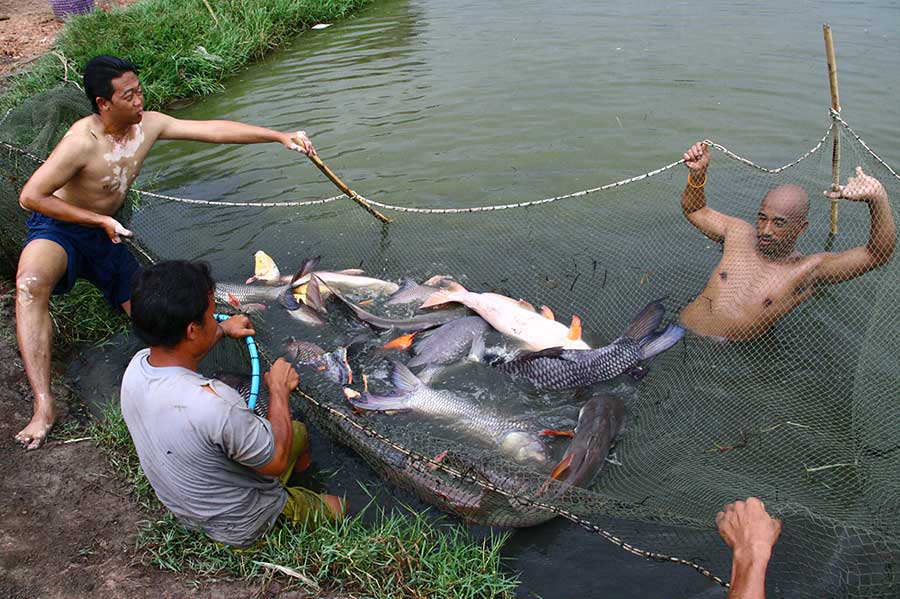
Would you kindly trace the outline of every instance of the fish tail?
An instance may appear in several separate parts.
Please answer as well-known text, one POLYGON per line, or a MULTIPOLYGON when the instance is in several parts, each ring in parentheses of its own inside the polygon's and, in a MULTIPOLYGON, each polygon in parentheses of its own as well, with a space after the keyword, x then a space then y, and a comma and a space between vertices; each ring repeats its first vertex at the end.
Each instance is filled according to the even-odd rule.
POLYGON ((669 324, 664 331, 658 334, 648 336, 640 343, 643 359, 648 359, 669 349, 684 337, 685 331, 681 326, 674 324, 669 324))
POLYGON ((343 393, 353 407, 360 410, 394 412, 407 411, 411 409, 408 399, 408 395, 379 396, 365 392, 360 393, 346 386, 343 393))
POLYGON ((426 299, 426 300, 419 308, 426 308, 453 302, 460 302, 467 290, 461 285, 453 281, 447 281, 446 288, 437 291, 426 299))
POLYGON ((385 302, 385 305, 393 305, 399 303, 402 298, 400 298, 401 294, 410 290, 416 287, 417 283, 409 278, 405 278, 398 290, 389 296, 385 302))
POLYGON ((655 300, 644 307, 640 313, 633 319, 623 334, 623 336, 628 337, 637 341, 642 344, 657 328, 660 324, 665 314, 665 309, 661 300, 655 300))
POLYGON ((294 296, 291 289, 287 288, 279 297, 279 302, 282 306, 288 310, 293 311, 301 308, 301 305, 294 296))

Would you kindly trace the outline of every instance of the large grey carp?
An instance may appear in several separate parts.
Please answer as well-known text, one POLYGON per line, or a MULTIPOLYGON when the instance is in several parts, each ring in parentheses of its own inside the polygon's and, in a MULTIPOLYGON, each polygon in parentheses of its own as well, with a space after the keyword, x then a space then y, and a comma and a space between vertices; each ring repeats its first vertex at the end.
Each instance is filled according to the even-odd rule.
POLYGON ((344 394, 352 405, 359 410, 394 412, 413 412, 446 421, 455 429, 494 445, 504 454, 518 462, 533 462, 541 464, 547 462, 547 448, 535 427, 524 422, 506 418, 487 409, 478 407, 452 391, 435 389, 424 384, 403 364, 395 362, 391 379, 395 387, 395 394, 387 396, 376 395, 365 391, 361 393, 348 387, 344 387, 344 394))
POLYGON ((640 366, 642 362, 672 347, 684 336, 684 329, 672 323, 661 332, 656 332, 666 311, 660 300, 647 305, 631 323, 624 333, 609 345, 596 349, 581 350, 558 347, 522 354, 498 366, 499 370, 527 379, 538 389, 555 390, 587 387, 598 382, 611 379, 628 371, 637 377, 643 375, 640 366))
POLYGON ((437 462, 476 480, 463 480, 442 472, 440 467, 426 461, 406 458, 396 465, 401 483, 415 491, 423 499, 450 511, 472 523, 522 528, 537 525, 556 517, 555 513, 527 501, 551 505, 571 492, 571 487, 588 487, 603 467, 612 444, 621 431, 624 419, 624 405, 620 399, 599 395, 590 398, 582 407, 572 440, 562 460, 541 484, 542 476, 536 472, 515 467, 501 467, 496 460, 475 458, 453 450, 444 451, 433 459, 437 462), (487 483, 502 492, 487 488, 478 483, 487 483))
POLYGON ((443 366, 454 363, 467 356, 471 361, 480 361, 483 357, 485 345, 484 337, 490 327, 480 316, 467 316, 447 323, 426 333, 424 337, 417 340, 411 348, 415 356, 406 363, 411 368, 422 366, 443 366))

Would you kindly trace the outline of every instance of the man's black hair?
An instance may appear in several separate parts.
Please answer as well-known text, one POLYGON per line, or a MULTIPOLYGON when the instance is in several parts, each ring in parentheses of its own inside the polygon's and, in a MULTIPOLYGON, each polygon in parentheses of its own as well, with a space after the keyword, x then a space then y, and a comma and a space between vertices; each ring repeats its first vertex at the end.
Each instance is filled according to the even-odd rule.
POLYGON ((129 62, 120 58, 108 55, 102 55, 92 58, 86 65, 84 72, 84 86, 85 92, 92 104, 95 113, 99 113, 99 108, 96 101, 97 96, 111 101, 113 91, 112 80, 128 72, 138 73, 137 67, 129 62))
POLYGON ((177 261, 165 261, 138 271, 132 276, 131 293, 131 316, 133 328, 138 337, 150 346, 174 347, 185 338, 187 326, 191 323, 202 323, 215 285, 211 276, 209 263, 203 262, 177 261))

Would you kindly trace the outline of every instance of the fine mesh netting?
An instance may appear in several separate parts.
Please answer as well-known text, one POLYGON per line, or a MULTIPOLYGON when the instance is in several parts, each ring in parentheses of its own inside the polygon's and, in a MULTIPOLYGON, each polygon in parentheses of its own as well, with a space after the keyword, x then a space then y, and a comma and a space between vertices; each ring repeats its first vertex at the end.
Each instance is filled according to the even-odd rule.
MULTIPOLYGON (((713 577, 727 576, 730 558, 715 529, 714 517, 725 503, 753 495, 763 499, 769 512, 783 519, 784 528, 769 567, 767 585, 772 597, 894 597, 900 595, 900 361, 897 347, 900 270, 896 256, 882 266, 845 282, 792 289, 799 304, 766 330, 755 330, 751 340, 729 342, 688 332, 682 342, 652 360, 643 380, 622 376, 593 388, 623 400, 628 419, 609 463, 589 488, 563 488, 546 480, 551 466, 511 462, 489 447, 407 415, 353 413, 339 384, 305 370, 295 405, 313 425, 356 450, 384 478, 469 521, 504 526, 528 526, 562 515, 638 554, 685 563, 713 577)), ((292 247, 302 238, 305 253, 322 255, 322 269, 363 268, 369 276, 395 281, 449 274, 471 291, 491 291, 551 307, 560 323, 579 315, 592 348, 611 343, 646 303, 662 297, 670 323, 701 293, 723 256, 721 245, 705 237, 683 217, 680 201, 686 178, 685 166, 675 163, 619 184, 541 202, 539 198, 522 198, 523 205, 500 206, 398 206, 371 201, 392 223, 384 225, 347 198, 264 206, 218 205, 138 192, 128 224, 145 259, 204 259, 212 262, 218 281, 242 282, 250 273, 254 250, 292 247), (267 247, 255 246, 263 228, 267 247)), ((839 234, 829 236, 829 202, 821 192, 831 187, 833 138, 841 139, 840 180, 843 185, 858 165, 884 185, 895 221, 900 200, 900 179, 837 116, 820 144, 790 166, 769 171, 714 145, 705 191, 710 207, 753 224, 765 193, 781 184, 800 184, 810 197, 809 226, 796 245, 801 253, 841 252, 868 244, 871 218, 865 202, 840 201, 839 234)), ((268 360, 281 354, 286 337, 305 338, 330 351, 369 336, 351 357, 357 390, 362 372, 379 392, 391 389, 389 360, 409 358, 375 349, 392 334, 366 332, 332 299, 326 326, 312 329, 288 318, 276 303, 255 318, 258 342, 268 360)), ((433 383, 436 388, 454 388, 481 408, 527 417, 549 428, 572 428, 584 398, 567 391, 543 393, 501 374, 489 364, 469 364, 459 374, 433 383)), ((24 214, 17 205, 17 191, 62 133, 49 116, 23 121, 37 106, 50 111, 46 97, 7 115, 0 127, 2 154, 4 236, 22 238, 24 214)), ((743 305, 773 282, 738 259, 728 288, 708 310, 743 305)), ((90 110, 83 98, 62 89, 55 119, 90 110)), ((298 267, 301 256, 276 256, 284 274, 298 267)), ((553 440, 557 459, 567 441, 553 440)), ((227 358, 229 368, 240 368, 241 359, 227 358)))

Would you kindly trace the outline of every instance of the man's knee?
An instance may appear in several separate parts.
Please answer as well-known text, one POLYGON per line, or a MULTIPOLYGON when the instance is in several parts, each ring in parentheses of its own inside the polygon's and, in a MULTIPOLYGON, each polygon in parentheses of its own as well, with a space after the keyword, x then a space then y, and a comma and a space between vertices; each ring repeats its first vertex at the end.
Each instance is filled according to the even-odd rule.
POLYGON ((29 270, 23 270, 17 274, 16 283, 16 299, 18 304, 24 306, 30 306, 34 304, 47 304, 55 282, 51 281, 49 277, 43 276, 39 273, 29 270))

